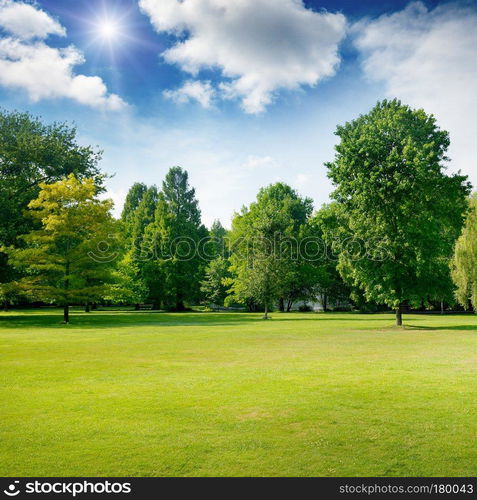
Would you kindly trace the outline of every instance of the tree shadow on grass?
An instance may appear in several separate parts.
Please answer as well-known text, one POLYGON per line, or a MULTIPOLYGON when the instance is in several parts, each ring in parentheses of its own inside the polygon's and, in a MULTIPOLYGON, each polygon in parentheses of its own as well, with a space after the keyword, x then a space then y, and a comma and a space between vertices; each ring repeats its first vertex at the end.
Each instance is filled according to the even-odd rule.
POLYGON ((222 318, 218 320, 207 318, 196 318, 187 313, 176 314, 162 313, 147 313, 143 314, 131 313, 109 313, 96 312, 92 313, 71 313, 70 322, 67 326, 62 321, 62 313, 19 315, 11 314, 4 316, 0 315, 0 328, 19 330, 42 329, 59 329, 64 331, 75 329, 131 328, 138 327, 156 326, 161 327, 172 326, 176 327, 193 325, 197 326, 227 324, 258 321, 258 318, 243 316, 222 318))
POLYGON ((411 330, 422 330, 429 331, 452 330, 473 331, 477 331, 477 324, 473 325, 459 325, 437 326, 430 326, 418 325, 420 326, 407 324, 406 323, 405 328, 411 330))
MULTIPOLYGON (((32 311, 21 313, 11 312, 5 315, 0 314, 0 328, 16 330, 25 330, 24 334, 33 329, 58 329, 62 330, 116 328, 128 328, 148 326, 167 327, 207 326, 214 327, 256 323, 265 325, 269 322, 262 321, 262 313, 251 313, 221 312, 217 313, 203 312, 196 312, 174 313, 147 311, 142 312, 128 311, 97 311, 88 313, 72 311, 70 317, 70 325, 62 324, 62 311, 39 311, 38 312, 32 311)), ((299 323, 310 322, 336 321, 362 324, 362 322, 387 322, 390 318, 385 316, 375 317, 338 313, 324 313, 304 315, 281 313, 272 314, 271 324, 276 324, 284 322, 295 322, 299 323)))

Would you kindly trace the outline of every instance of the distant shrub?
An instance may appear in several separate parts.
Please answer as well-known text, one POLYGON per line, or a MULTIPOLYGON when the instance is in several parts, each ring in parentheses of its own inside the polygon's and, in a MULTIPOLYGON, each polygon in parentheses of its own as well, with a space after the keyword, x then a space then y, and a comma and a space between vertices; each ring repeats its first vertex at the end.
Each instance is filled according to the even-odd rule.
POLYGON ((302 305, 298 307, 299 312, 311 312, 312 310, 312 309, 309 305, 305 304, 302 305))

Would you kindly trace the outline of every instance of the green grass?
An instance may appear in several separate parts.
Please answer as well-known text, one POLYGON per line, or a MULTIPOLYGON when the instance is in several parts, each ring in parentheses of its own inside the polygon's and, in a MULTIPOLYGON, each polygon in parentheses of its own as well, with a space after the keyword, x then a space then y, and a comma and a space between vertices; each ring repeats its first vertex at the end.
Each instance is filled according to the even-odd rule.
POLYGON ((477 316, 405 316, 406 329, 394 329, 392 315, 325 314, 273 314, 272 321, 262 321, 259 314, 116 312, 73 313, 71 326, 60 325, 60 311, 0 312, 0 475, 11 476, 362 476, 477 476, 477 316))

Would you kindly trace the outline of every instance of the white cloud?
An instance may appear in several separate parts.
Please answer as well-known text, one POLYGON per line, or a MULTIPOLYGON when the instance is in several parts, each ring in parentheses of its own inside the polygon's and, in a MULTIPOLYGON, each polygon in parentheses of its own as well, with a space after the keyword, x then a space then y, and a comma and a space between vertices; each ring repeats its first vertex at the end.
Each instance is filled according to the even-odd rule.
POLYGON ((41 38, 45 38, 51 34, 62 36, 66 36, 66 30, 55 20, 42 10, 36 8, 29 4, 21 2, 15 2, 11 0, 0 0, 0 27, 11 34, 22 39, 41 38))
POLYGON ((263 156, 249 155, 246 161, 241 165, 241 169, 251 171, 259 169, 261 170, 266 169, 271 169, 281 167, 271 156, 263 156))
POLYGON ((0 86, 25 90, 32 102, 47 98, 70 98, 82 104, 105 110, 118 110, 125 107, 125 103, 117 94, 109 94, 106 85, 99 76, 74 75, 74 67, 84 62, 83 54, 73 46, 58 49, 49 46, 42 40, 26 40, 33 37, 42 39, 50 34, 64 34, 64 28, 42 11, 36 9, 30 5, 8 1, 0 2, 0 24, 4 27, 9 26, 8 30, 16 35, 0 38, 0 86), (15 22, 24 18, 25 24, 17 26, 15 22), (22 7, 29 7, 25 11, 22 7))
POLYGON ((210 81, 204 81, 206 82, 189 80, 183 84, 183 86, 175 90, 164 90, 163 95, 167 98, 179 103, 185 103, 196 100, 203 108, 210 108, 212 104, 212 100, 215 94, 215 91, 212 86, 210 81))
POLYGON ((356 45, 362 52, 364 70, 371 79, 385 82, 387 96, 397 97, 414 107, 423 108, 436 116, 440 125, 450 132, 452 144, 449 152, 452 159, 452 170, 461 169, 477 182, 477 143, 475 139, 475 117, 477 113, 477 28, 477 11, 463 4, 456 3, 446 4, 429 11, 422 2, 413 2, 402 11, 389 15, 385 15, 375 20, 358 23, 353 29, 356 34, 356 45))
POLYGON ((307 10, 301 0, 140 0, 139 4, 143 12, 147 14, 157 31, 178 35, 177 43, 162 54, 167 63, 177 64, 185 71, 195 75, 202 69, 219 69, 225 80, 220 87, 224 97, 241 99, 243 109, 249 113, 260 113, 273 99, 274 93, 280 89, 296 89, 303 85, 315 85, 322 79, 333 75, 339 62, 338 44, 346 32, 346 21, 344 15, 307 10))
POLYGON ((294 183, 296 185, 299 187, 303 187, 307 185, 310 181, 310 176, 306 174, 302 173, 300 173, 296 175, 294 183))
POLYGON ((101 193, 98 198, 102 200, 112 200, 114 205, 112 211, 115 217, 119 218, 121 214, 127 194, 127 189, 116 189, 109 187, 106 192, 101 193))

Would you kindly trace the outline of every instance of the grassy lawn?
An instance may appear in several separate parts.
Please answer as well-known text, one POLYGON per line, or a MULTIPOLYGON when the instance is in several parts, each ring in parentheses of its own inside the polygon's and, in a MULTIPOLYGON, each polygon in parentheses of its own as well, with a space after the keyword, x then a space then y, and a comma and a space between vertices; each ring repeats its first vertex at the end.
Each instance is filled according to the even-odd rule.
POLYGON ((406 330, 393 328, 393 315, 325 314, 275 314, 267 323, 254 314, 207 313, 95 312, 89 314, 73 313, 71 326, 60 325, 61 311, 0 312, 0 476, 199 476, 218 475, 247 476, 277 475, 294 476, 397 476, 402 475, 477 476, 477 316, 405 316, 406 330))

